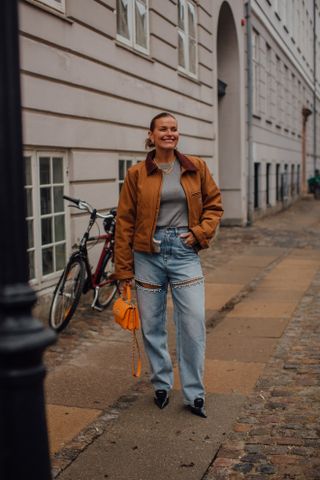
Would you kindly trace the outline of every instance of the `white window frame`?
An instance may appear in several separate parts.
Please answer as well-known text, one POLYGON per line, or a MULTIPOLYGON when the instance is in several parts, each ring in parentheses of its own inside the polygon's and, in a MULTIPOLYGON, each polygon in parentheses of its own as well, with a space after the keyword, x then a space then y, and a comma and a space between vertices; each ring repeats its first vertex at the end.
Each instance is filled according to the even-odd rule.
MULTIPOLYGON (((178 10, 178 40, 180 35, 183 41, 185 63, 186 63, 185 67, 179 64, 179 56, 178 59, 178 69, 184 73, 195 78, 199 77, 198 76, 198 31, 197 24, 198 20, 197 9, 197 5, 194 1, 190 0, 179 0, 177 4, 178 10), (195 36, 193 39, 195 43, 195 72, 191 71, 190 66, 190 52, 189 45, 191 37, 189 33, 189 23, 188 21, 189 5, 193 8, 194 12, 195 24, 194 26, 195 30, 195 36), (179 28, 179 3, 182 3, 184 7, 184 17, 183 19, 184 29, 179 28)), ((178 47, 178 54, 179 52, 179 45, 178 47)))
POLYGON ((146 0, 146 44, 146 48, 140 45, 136 41, 136 29, 135 14, 135 10, 137 7, 137 2, 140 0, 128 0, 128 19, 129 39, 123 36, 117 32, 117 36, 116 37, 118 41, 127 45, 140 52, 145 54, 149 54, 149 43, 150 45, 149 38, 149 0, 146 0))
MULTIPOLYGON (((34 263, 35 277, 29 280, 31 285, 45 288, 46 287, 52 285, 53 281, 60 275, 62 269, 53 272, 45 275, 42 270, 42 250, 41 227, 40 196, 40 185, 39 162, 40 157, 61 157, 63 160, 63 181, 64 193, 68 194, 67 185, 67 176, 68 168, 66 151, 26 150, 22 156, 31 158, 32 186, 33 217, 34 259, 34 263)), ((68 211, 65 205, 64 211, 65 213, 65 227, 66 261, 67 261, 70 248, 69 232, 70 228, 68 211)), ((57 242, 52 242, 54 246, 57 242)))
POLYGON ((272 98, 273 96, 272 81, 272 62, 273 54, 271 46, 267 43, 266 44, 266 98, 265 102, 266 108, 265 110, 266 114, 266 118, 271 121, 272 115, 272 104, 274 99, 272 98))
POLYGON ((36 0, 40 3, 48 6, 53 9, 63 13, 65 13, 65 0, 61 0, 61 2, 59 2, 55 0, 36 0))
POLYGON ((252 86, 252 100, 253 114, 260 115, 260 36, 257 31, 253 30, 252 35, 252 73, 253 77, 252 86))
POLYGON ((282 124, 282 97, 283 93, 282 88, 282 62, 281 58, 277 55, 276 54, 275 65, 275 71, 276 93, 276 125, 280 126, 284 126, 282 124))
POLYGON ((141 156, 140 158, 133 156, 127 155, 123 155, 118 158, 118 194, 120 194, 120 191, 125 179, 128 169, 141 161, 141 156), (124 173, 123 177, 120 177, 120 163, 124 161, 124 173))

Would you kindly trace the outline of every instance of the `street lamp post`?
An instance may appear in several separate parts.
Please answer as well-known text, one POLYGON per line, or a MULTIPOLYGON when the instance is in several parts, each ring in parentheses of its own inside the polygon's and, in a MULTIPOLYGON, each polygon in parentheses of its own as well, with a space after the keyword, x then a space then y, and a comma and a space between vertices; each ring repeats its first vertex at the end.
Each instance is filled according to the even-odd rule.
POLYGON ((18 22, 17 16, 17 0, 2 0, 0 20, 0 216, 2 227, 0 233, 0 480, 47 480, 51 478, 43 387, 45 371, 41 358, 46 347, 54 341, 55 337, 52 331, 44 329, 41 323, 32 317, 31 309, 36 299, 35 294, 28 284, 27 244, 26 215, 24 185, 24 169, 22 151, 19 56, 18 22))

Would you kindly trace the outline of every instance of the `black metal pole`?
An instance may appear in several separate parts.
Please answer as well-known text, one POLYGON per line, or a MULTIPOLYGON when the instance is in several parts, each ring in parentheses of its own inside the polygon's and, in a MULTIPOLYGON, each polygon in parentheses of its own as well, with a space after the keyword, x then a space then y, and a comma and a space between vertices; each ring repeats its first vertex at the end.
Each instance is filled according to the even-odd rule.
POLYGON ((0 20, 0 217, 2 225, 0 233, 0 480, 47 480, 51 478, 43 387, 45 369, 42 363, 42 356, 46 347, 54 341, 55 337, 52 331, 44 329, 41 323, 32 317, 31 309, 36 299, 35 294, 28 284, 26 213, 24 186, 24 169, 22 151, 18 24, 17 11, 17 0, 2 0, 0 20))

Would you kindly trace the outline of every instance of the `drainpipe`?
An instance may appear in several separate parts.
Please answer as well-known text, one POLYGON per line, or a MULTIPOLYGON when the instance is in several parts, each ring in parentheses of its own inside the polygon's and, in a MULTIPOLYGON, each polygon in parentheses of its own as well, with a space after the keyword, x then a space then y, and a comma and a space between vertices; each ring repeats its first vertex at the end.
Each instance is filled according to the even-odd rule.
POLYGON ((316 30, 317 22, 317 17, 316 0, 314 0, 313 5, 314 30, 313 35, 313 58, 314 80, 313 103, 313 111, 314 119, 313 126, 314 130, 313 135, 313 146, 314 168, 314 176, 317 168, 317 95, 316 91, 317 87, 317 66, 316 62, 317 58, 317 34, 316 36, 317 28, 316 30))
POLYGON ((248 166, 247 189, 247 225, 251 225, 253 222, 253 214, 254 210, 253 197, 254 194, 253 189, 254 176, 253 161, 253 149, 252 126, 253 104, 253 64, 252 60, 253 56, 252 51, 252 35, 251 12, 251 0, 248 0, 245 5, 245 9, 247 44, 247 105, 248 103, 247 112, 247 133, 248 155, 248 166))

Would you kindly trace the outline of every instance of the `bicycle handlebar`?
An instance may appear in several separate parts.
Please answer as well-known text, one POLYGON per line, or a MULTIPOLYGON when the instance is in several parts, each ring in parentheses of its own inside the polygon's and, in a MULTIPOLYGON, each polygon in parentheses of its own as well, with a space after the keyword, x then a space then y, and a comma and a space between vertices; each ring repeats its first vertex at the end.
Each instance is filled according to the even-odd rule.
POLYGON ((77 204, 78 205, 80 201, 80 199, 75 199, 66 195, 63 195, 63 198, 67 200, 77 204))
MULTIPOLYGON (((76 208, 78 208, 81 210, 86 210, 91 214, 94 210, 92 206, 88 203, 79 199, 75 199, 66 195, 62 195, 64 199, 76 204, 76 208)), ((96 217, 104 219, 109 218, 113 218, 115 215, 113 213, 109 213, 105 215, 101 214, 96 211, 96 213, 95 211, 96 217)))

